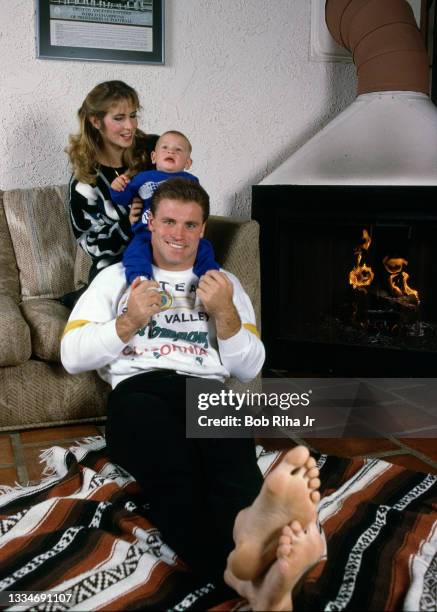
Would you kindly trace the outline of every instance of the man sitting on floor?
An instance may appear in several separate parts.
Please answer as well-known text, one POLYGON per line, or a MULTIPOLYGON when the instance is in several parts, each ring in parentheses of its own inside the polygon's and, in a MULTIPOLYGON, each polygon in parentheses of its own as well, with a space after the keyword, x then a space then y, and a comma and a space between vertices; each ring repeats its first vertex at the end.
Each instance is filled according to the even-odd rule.
POLYGON ((308 561, 297 542, 310 537, 301 528, 315 521, 315 503, 318 498, 318 471, 308 453, 291 460, 290 478, 295 476, 290 496, 267 491, 257 464, 253 441, 248 439, 187 439, 185 433, 185 383, 188 376, 223 380, 232 375, 245 382, 258 375, 264 360, 264 348, 258 336, 253 308, 238 279, 229 272, 212 270, 198 279, 192 269, 209 213, 209 196, 199 184, 175 178, 162 183, 153 196, 151 208, 150 228, 154 280, 136 280, 127 288, 122 262, 104 269, 94 280, 72 311, 61 345, 62 362, 70 374, 95 369, 113 388, 108 401, 106 435, 109 457, 136 477, 148 504, 148 517, 160 530, 165 540, 201 578, 220 580, 233 547, 233 525, 236 549, 229 558, 226 582, 255 605, 265 597, 265 589, 277 591, 277 583, 290 582, 286 558, 292 553, 308 561), (263 516, 271 517, 271 505, 280 508, 267 535, 263 516), (241 510, 248 514, 242 524, 234 521, 241 510), (296 477, 306 493, 297 495, 296 477), (297 497, 290 507, 290 497, 297 497))

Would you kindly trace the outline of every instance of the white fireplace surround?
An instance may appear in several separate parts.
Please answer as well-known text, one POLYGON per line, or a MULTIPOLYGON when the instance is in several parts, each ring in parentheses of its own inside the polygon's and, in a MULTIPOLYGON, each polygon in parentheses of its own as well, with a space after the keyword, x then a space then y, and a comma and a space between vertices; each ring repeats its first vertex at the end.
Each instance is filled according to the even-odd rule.
POLYGON ((262 181, 261 185, 403 185, 437 185, 437 108, 426 94, 414 92, 378 92, 359 95, 356 100, 262 181))

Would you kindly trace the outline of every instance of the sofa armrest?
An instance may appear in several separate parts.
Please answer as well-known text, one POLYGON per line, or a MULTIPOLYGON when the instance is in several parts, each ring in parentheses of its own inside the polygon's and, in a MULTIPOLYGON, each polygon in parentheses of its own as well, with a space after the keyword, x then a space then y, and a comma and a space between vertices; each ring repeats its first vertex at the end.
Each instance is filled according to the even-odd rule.
POLYGON ((30 329, 33 355, 44 361, 55 362, 60 362, 60 343, 62 335, 70 313, 69 310, 58 302, 50 299, 39 298, 23 302, 21 309, 30 329))
POLYGON ((215 252, 217 261, 227 270, 237 276, 250 298, 255 311, 258 329, 260 329, 260 265, 259 242, 259 224, 255 221, 229 217, 211 216, 208 220, 205 237, 212 242, 215 252))
POLYGON ((11 296, 5 295, 0 295, 0 366, 13 366, 25 363, 31 357, 31 336, 29 327, 22 315, 19 307, 11 296))

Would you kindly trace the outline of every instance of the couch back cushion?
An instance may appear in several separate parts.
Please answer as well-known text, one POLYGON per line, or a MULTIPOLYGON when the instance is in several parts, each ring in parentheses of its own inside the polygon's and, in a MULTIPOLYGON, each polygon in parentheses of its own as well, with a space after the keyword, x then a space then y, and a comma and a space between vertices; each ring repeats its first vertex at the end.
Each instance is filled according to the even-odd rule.
POLYGON ((50 186, 50 187, 15 190, 4 193, 4 208, 19 273, 22 299, 25 300, 37 297, 56 298, 74 289, 74 265, 76 254, 76 245, 70 225, 66 186, 50 186))
POLYGON ((4 192, 0 190, 0 268, 1 272, 0 277, 0 295, 11 297, 16 304, 21 300, 20 288, 15 255, 6 218, 3 203, 4 192))

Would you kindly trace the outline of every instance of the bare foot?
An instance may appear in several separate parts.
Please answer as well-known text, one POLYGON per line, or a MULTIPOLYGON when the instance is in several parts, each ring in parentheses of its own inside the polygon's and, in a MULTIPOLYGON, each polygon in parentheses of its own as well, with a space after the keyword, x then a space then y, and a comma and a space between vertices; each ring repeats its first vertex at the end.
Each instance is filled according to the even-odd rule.
POLYGON ((277 554, 277 560, 268 571, 259 588, 251 595, 256 597, 251 602, 253 610, 267 610, 271 611, 282 610, 292 610, 292 591, 304 574, 319 561, 325 552, 325 544, 314 522, 309 523, 305 531, 298 521, 293 521, 290 527, 284 527, 279 543, 277 554))
POLYGON ((244 598, 248 600, 252 610, 257 611, 263 610, 276 611, 292 610, 292 591, 304 574, 321 559, 325 551, 325 544, 314 522, 310 523, 304 531, 299 521, 293 521, 291 526, 285 526, 282 531, 276 553, 277 557, 264 576, 253 582, 240 580, 236 578, 228 567, 225 573, 225 581, 244 598))
POLYGON ((320 498, 318 489, 320 485, 319 474, 315 460, 309 456, 309 452, 304 446, 298 446, 289 451, 282 461, 266 478, 260 493, 251 506, 241 511, 236 518, 234 532, 235 550, 229 555, 228 564, 234 576, 242 580, 256 580, 275 559, 278 540, 284 525, 288 525, 294 519, 304 526, 316 520, 316 505, 320 498))

